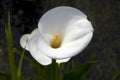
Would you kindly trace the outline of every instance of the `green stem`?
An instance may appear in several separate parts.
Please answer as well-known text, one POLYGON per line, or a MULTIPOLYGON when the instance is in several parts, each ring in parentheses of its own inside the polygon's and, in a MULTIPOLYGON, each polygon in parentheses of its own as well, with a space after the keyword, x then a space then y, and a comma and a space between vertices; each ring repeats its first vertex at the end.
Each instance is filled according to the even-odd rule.
POLYGON ((21 74, 22 64, 24 56, 25 49, 22 53, 18 67, 17 74, 18 78, 20 78, 21 74))
POLYGON ((51 80, 59 80, 59 74, 58 65, 55 60, 52 60, 51 69, 51 80))
POLYGON ((72 67, 72 70, 76 69, 75 68, 75 64, 73 59, 71 63, 72 67))
MULTIPOLYGON (((28 56, 24 55, 23 59, 24 59, 28 61, 34 66, 36 65, 35 62, 36 61, 31 60, 28 56)), ((20 56, 22 56, 22 52, 16 48, 15 49, 14 47, 13 52, 20 56)))
MULTIPOLYGON (((27 45, 26 45, 22 53, 18 67, 17 75, 20 80, 21 74, 22 64, 24 56, 24 53, 27 45)), ((27 41, 28 43, 28 40, 27 41)))
POLYGON ((62 64, 59 64, 59 80, 62 80, 62 77, 63 73, 62 73, 64 70, 64 63, 60 63, 62 64))

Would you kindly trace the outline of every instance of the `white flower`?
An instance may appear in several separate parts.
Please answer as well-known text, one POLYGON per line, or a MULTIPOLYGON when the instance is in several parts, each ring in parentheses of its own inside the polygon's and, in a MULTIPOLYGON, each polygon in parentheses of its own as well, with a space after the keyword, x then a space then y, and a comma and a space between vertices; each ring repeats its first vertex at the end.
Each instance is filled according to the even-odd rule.
POLYGON ((71 58, 72 57, 80 53, 88 44, 91 40, 93 35, 93 28, 91 22, 87 20, 87 16, 79 10, 71 7, 61 6, 62 7, 57 7, 53 9, 50 10, 43 15, 39 21, 38 26, 38 28, 34 30, 33 31, 31 34, 26 34, 21 37, 20 43, 23 48, 26 46, 26 50, 30 51, 31 55, 41 64, 43 65, 47 65, 51 64, 52 60, 52 59, 56 59, 56 62, 59 63, 66 62, 70 60, 71 58))

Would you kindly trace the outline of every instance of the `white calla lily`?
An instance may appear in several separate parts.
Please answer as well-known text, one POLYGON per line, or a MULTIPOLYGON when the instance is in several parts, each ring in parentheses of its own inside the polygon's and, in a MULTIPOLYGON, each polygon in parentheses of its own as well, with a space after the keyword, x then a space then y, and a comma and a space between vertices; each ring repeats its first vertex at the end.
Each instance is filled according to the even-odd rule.
POLYGON ((71 7, 61 6, 62 7, 57 7, 53 9, 50 10, 43 15, 40 20, 38 24, 38 29, 36 29, 30 34, 23 35, 20 41, 20 43, 23 48, 27 45, 26 48, 31 54, 40 64, 45 65, 51 64, 52 60, 52 59, 56 59, 56 62, 59 63, 66 62, 70 60, 71 58, 72 57, 80 53, 88 44, 91 40, 93 35, 93 28, 91 22, 87 20, 87 16, 79 10, 71 7), (27 38, 28 40, 28 45, 27 42, 27 38))

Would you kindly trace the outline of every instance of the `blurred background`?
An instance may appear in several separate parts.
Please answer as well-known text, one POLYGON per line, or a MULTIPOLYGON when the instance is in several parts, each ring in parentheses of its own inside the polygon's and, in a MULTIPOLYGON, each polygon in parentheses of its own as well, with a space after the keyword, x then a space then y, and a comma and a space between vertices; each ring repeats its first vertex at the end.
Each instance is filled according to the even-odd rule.
MULTIPOLYGON (((8 11, 10 8, 11 16, 11 26, 12 30, 14 47, 16 47, 21 50, 22 50, 19 43, 20 38, 23 34, 30 33, 31 33, 32 30, 38 27, 38 22, 42 15, 47 11, 55 7, 60 6, 69 6, 74 7, 80 10, 86 14, 88 18, 91 22, 94 28, 94 34, 93 38, 91 42, 83 52, 73 58, 75 61, 76 66, 80 64, 85 62, 91 54, 95 55, 95 56, 94 60, 97 61, 97 62, 93 64, 91 69, 89 70, 88 79, 86 80, 91 80, 89 79, 95 80, 100 75, 102 75, 103 79, 105 80, 109 77, 116 71, 119 69, 120 69, 120 0, 0 0, 0 72, 3 72, 10 73, 9 63, 8 58, 6 41, 5 36, 5 32, 4 30, 7 23, 8 11)), ((35 73, 33 66, 31 66, 31 64, 25 60, 23 61, 22 72, 22 76, 34 77, 35 73)), ((15 55, 16 66, 17 65, 20 58, 19 56, 15 55)), ((27 50, 25 55, 29 56, 30 58, 34 60, 29 53, 27 50)), ((68 63, 64 63, 67 65, 69 65, 69 61, 68 63)), ((120 80, 120 77, 118 77, 118 80, 120 80)))

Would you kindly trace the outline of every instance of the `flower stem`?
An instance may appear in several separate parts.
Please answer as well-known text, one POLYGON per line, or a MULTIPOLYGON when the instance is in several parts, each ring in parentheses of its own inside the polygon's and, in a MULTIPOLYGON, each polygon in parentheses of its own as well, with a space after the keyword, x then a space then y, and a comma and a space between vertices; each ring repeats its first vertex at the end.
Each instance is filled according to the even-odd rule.
POLYGON ((24 50, 21 52, 21 56, 20 61, 18 66, 17 75, 20 80, 21 72, 22 64, 24 56, 24 54, 26 46, 25 46, 24 50))
POLYGON ((73 59, 71 63, 72 67, 72 70, 76 69, 75 68, 75 64, 73 59))
POLYGON ((59 80, 59 70, 58 67, 59 69, 58 65, 55 60, 52 60, 51 69, 51 80, 59 80))
POLYGON ((24 54, 25 50, 23 50, 20 60, 18 67, 17 74, 18 78, 20 78, 21 74, 22 62, 23 62, 24 54))
POLYGON ((63 73, 62 73, 64 70, 64 63, 60 63, 62 64, 59 64, 59 80, 62 80, 63 76, 63 73))

